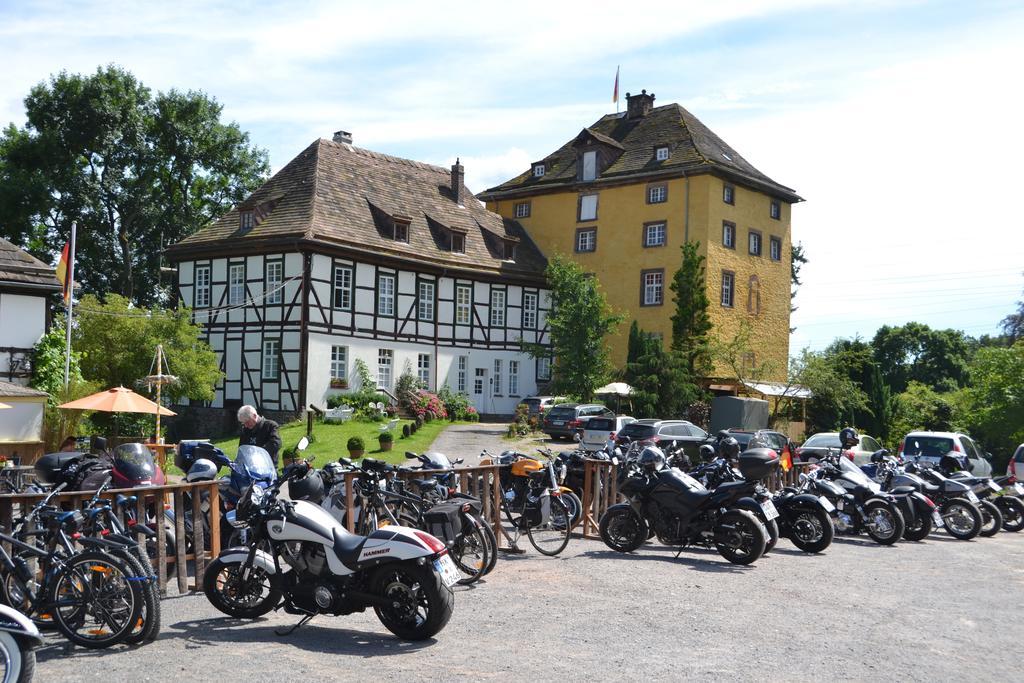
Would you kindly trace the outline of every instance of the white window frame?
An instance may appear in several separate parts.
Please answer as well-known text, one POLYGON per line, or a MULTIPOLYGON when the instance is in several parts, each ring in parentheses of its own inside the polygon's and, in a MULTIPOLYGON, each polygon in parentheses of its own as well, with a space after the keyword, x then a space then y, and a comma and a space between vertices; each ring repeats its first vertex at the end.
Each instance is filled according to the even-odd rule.
POLYGON ((240 231, 244 232, 250 230, 254 227, 254 212, 250 210, 240 212, 240 231))
POLYGON ((499 289, 492 289, 490 297, 490 327, 504 327, 506 319, 506 294, 505 290, 499 289))
POLYGON ((582 168, 581 179, 585 182, 587 182, 595 180, 597 176, 597 151, 585 151, 582 156, 582 168))
POLYGON ((666 146, 660 146, 655 149, 655 157, 656 161, 663 161, 668 160, 669 156, 669 148, 666 146))
POLYGON ((421 321, 430 322, 434 322, 434 307, 435 283, 431 281, 420 281, 418 288, 418 319, 421 321))
POLYGON ((378 349, 377 382, 377 388, 390 390, 393 378, 393 373, 392 373, 394 357, 394 351, 390 349, 382 349, 378 349))
POLYGON ((735 224, 728 222, 723 222, 723 235, 722 242, 724 247, 731 249, 735 249, 736 232, 736 228, 735 224))
POLYGON ((579 218, 579 222, 593 221, 597 219, 599 200, 599 196, 595 193, 581 195, 580 199, 579 218))
POLYGON ((503 364, 501 359, 494 359, 494 371, 492 383, 492 396, 502 396, 502 384, 503 364))
POLYGON ((541 163, 537 163, 539 164, 534 164, 533 169, 533 177, 544 177, 546 170, 545 164, 541 163))
POLYGON ((774 261, 781 261, 782 246, 782 242, 781 238, 774 236, 770 236, 770 258, 774 261))
POLYGON ((344 346, 332 345, 331 356, 331 379, 347 379, 347 367, 348 347, 344 346))
POLYGON ((245 265, 244 264, 230 264, 228 270, 228 304, 233 306, 242 304, 245 300, 245 265))
POLYGON ((551 376, 551 358, 542 356, 536 359, 537 375, 537 380, 550 380, 551 376))
POLYGON ((515 397, 519 395, 518 385, 519 365, 519 360, 509 360, 508 371, 508 395, 515 397))
POLYGON ((777 220, 781 220, 781 202, 778 200, 770 200, 770 218, 777 220))
POLYGON ((280 363, 281 343, 281 339, 264 339, 262 346, 262 360, 261 377, 263 380, 274 381, 280 379, 280 363))
POLYGON ((644 289, 643 304, 646 306, 663 305, 664 273, 660 271, 655 272, 647 272, 643 274, 643 283, 644 289))
POLYGON ((456 391, 460 393, 465 393, 467 389, 467 376, 468 356, 458 356, 457 360, 456 391))
POLYGON ((431 387, 431 354, 419 353, 417 360, 417 372, 418 379, 428 391, 431 387))
POLYGON ((731 272, 722 272, 721 295, 720 300, 723 307, 731 308, 734 307, 735 281, 735 274, 731 272))
POLYGON ((533 329, 537 328, 538 297, 537 293, 533 292, 524 292, 523 297, 523 327, 527 329, 533 329))
POLYGON ((194 284, 195 288, 194 303, 194 308, 206 308, 211 306, 211 266, 207 265, 196 266, 194 270, 194 284))
POLYGON ((352 310, 354 269, 350 266, 335 266, 334 273, 332 300, 333 308, 337 310, 352 310))
POLYGON ((531 203, 528 201, 524 202, 516 203, 514 209, 514 214, 515 218, 521 218, 530 217, 531 211, 531 203))
POLYGON ((473 391, 474 395, 482 395, 484 394, 486 374, 486 368, 475 368, 474 375, 474 387, 473 391))
POLYGON ((648 203, 652 204, 659 203, 663 203, 667 201, 667 186, 663 185, 656 185, 648 187, 648 203))
POLYGON ((650 247, 663 246, 666 244, 667 234, 666 224, 662 222, 660 223, 653 223, 645 225, 645 246, 650 247), (655 241, 651 241, 652 233, 655 237, 655 241))
POLYGON ((378 275, 377 292, 377 313, 379 316, 392 317, 395 315, 395 295, 396 275, 382 273, 378 275))
POLYGON ((466 236, 463 233, 453 232, 451 236, 451 253, 465 253, 465 240, 466 236))
POLYGON ((270 304, 281 304, 283 300, 283 262, 267 260, 265 264, 265 303, 270 304))
POLYGON ((763 251, 762 234, 755 231, 749 231, 748 236, 748 251, 749 255, 757 256, 761 256, 763 251))
POLYGON ((735 205, 735 187, 729 184, 723 184, 723 202, 730 205, 735 205))
POLYGON ((455 305, 456 309, 455 320, 456 324, 465 325, 471 324, 472 318, 472 287, 469 285, 456 285, 456 298, 455 305))
POLYGON ((577 231, 576 242, 576 253, 588 253, 596 251, 596 236, 597 232, 596 228, 588 228, 577 231))

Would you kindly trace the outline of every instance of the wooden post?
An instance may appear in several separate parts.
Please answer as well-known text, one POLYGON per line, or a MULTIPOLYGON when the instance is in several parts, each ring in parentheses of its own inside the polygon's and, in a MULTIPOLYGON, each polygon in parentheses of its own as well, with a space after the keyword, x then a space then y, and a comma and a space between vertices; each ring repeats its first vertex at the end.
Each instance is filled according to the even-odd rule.
MULTIPOLYGON (((490 486, 491 508, 491 520, 498 547, 502 547, 502 538, 503 534, 501 514, 501 489, 499 475, 499 466, 493 464, 489 466, 490 472, 490 477, 488 481, 490 486)), ((488 477, 488 473, 484 473, 485 478, 488 477)))
POLYGON ((589 533, 591 521, 591 517, 589 511, 593 503, 593 498, 594 494, 592 481, 593 477, 593 461, 589 459, 584 459, 584 494, 582 502, 583 528, 583 536, 587 537, 589 533))
POLYGON ((349 531, 354 533, 355 529, 354 496, 354 489, 357 474, 350 472, 344 475, 345 479, 345 485, 346 525, 349 531))
POLYGON ((221 517, 220 506, 219 485, 217 481, 212 481, 209 486, 210 522, 210 546, 211 558, 214 559, 220 554, 221 546, 221 517))
MULTIPOLYGON (((166 533, 163 515, 163 497, 162 492, 159 494, 152 494, 153 504, 155 511, 155 522, 158 582, 159 591, 162 596, 166 596, 167 586, 167 565, 168 559, 166 545, 166 533)), ((143 516, 141 520, 145 521, 147 517, 143 516)), ((146 496, 147 501, 150 496, 146 496)))
POLYGON ((204 519, 202 511, 202 500, 205 486, 197 485, 191 485, 192 503, 193 539, 194 557, 194 570, 195 580, 192 588, 194 592, 202 589, 202 581, 205 568, 206 551, 205 546, 204 519))
POLYGON ((178 590, 181 595, 188 591, 187 578, 187 563, 186 556, 187 538, 184 517, 184 507, 182 490, 180 486, 173 489, 173 508, 175 515, 176 557, 176 569, 178 590))

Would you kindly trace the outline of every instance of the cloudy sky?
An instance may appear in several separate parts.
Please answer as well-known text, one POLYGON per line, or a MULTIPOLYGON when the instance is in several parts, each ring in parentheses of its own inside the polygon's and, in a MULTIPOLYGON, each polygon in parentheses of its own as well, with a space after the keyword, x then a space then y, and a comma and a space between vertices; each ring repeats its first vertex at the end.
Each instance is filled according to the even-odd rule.
POLYGON ((577 2, 456 3, 444 2, 209 2, 141 3, 0 1, 0 123, 24 123, 22 100, 32 85, 61 70, 86 73, 107 62, 123 65, 153 89, 202 89, 215 97, 279 168, 313 140, 343 128, 352 132, 358 146, 444 165, 461 156, 470 188, 478 191, 515 175, 609 111, 614 70, 621 64, 621 91, 653 90, 659 104, 682 103, 761 170, 808 199, 793 210, 793 234, 809 254, 790 348, 821 348, 837 336, 872 336, 879 325, 915 320, 976 335, 993 332, 1024 290, 1024 222, 1020 211, 1024 48, 1024 4, 1018 1, 754 0, 623 3, 577 2))

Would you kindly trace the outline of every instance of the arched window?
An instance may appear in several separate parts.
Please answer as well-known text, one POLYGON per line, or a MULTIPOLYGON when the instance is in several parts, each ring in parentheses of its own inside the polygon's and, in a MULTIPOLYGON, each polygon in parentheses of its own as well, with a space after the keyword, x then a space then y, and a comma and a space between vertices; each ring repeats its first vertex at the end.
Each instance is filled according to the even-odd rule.
POLYGON ((761 310, 761 292, 759 279, 756 275, 752 275, 749 280, 748 285, 748 296, 747 307, 748 313, 755 315, 759 315, 761 310))

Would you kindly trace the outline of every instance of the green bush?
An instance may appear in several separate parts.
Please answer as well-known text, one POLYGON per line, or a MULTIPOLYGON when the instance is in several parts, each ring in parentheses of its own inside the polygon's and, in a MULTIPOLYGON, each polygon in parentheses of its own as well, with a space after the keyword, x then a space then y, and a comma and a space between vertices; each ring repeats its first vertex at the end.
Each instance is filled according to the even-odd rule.
POLYGON ((365 450, 365 443, 361 437, 357 436, 353 436, 348 439, 347 444, 347 449, 350 451, 356 451, 365 450))
POLYGON ((408 425, 411 434, 415 434, 419 427, 419 424, 416 422, 414 422, 408 425))
POLYGON ((411 434, 410 424, 403 424, 402 427, 402 438, 408 438, 411 434))
POLYGON ((378 437, 378 441, 382 444, 387 443, 393 443, 394 437, 391 432, 382 432, 378 437))
POLYGON ((437 395, 444 406, 450 419, 455 420, 478 421, 479 416, 476 410, 471 404, 469 396, 463 393, 454 393, 446 383, 440 390, 437 395))

